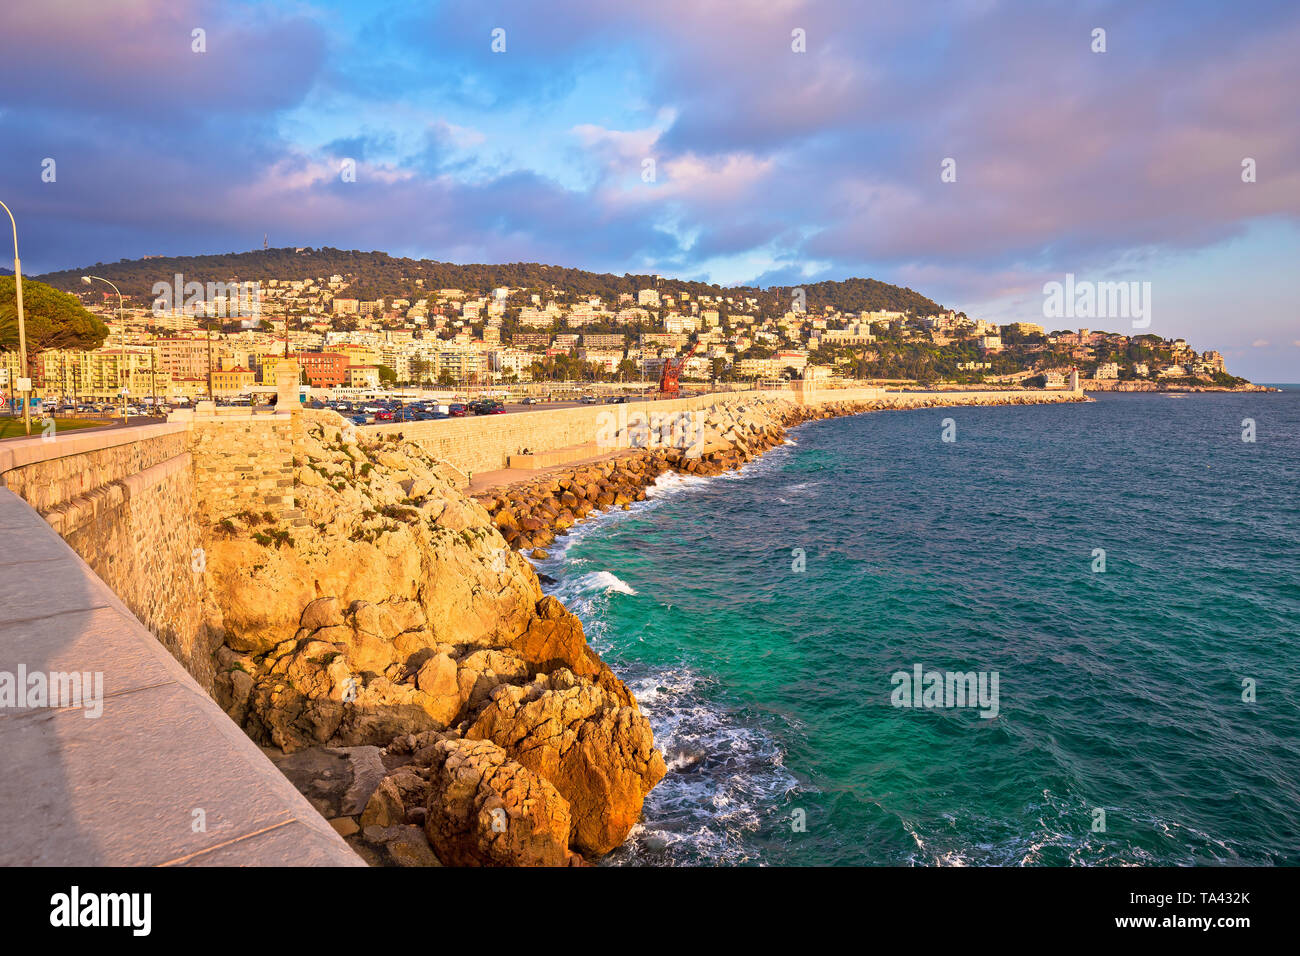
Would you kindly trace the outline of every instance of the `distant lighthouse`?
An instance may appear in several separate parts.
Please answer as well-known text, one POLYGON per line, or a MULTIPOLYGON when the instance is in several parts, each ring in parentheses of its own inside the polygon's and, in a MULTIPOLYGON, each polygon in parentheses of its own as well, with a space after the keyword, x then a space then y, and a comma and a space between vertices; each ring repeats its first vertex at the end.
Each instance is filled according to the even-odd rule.
POLYGON ((1078 370, 1077 367, 1071 369, 1069 381, 1069 391, 1078 392, 1080 387, 1078 370))

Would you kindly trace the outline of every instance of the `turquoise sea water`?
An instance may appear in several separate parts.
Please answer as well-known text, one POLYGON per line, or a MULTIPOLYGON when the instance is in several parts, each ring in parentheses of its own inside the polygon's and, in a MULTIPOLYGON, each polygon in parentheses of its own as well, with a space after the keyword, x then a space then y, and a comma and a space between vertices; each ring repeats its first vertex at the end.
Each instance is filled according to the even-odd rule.
POLYGON ((584 619, 592 643, 634 690, 666 755, 670 772, 647 800, 643 821, 613 864, 1300 864, 1300 393, 1299 389, 1264 395, 1100 396, 1094 404, 885 412, 810 424, 792 430, 791 441, 736 475, 712 479, 668 477, 648 501, 577 529, 541 568, 558 580, 551 589, 584 619), (999 711, 989 720, 969 708, 904 708, 891 705, 892 673, 926 669, 999 673, 999 711), (944 418, 955 421, 956 442, 940 441, 944 418), (1255 681, 1257 701, 1243 702, 1243 679, 1255 681), (1257 441, 1241 440, 1246 418, 1256 421, 1257 441), (805 571, 792 571, 796 548, 804 550, 805 571), (1105 572, 1096 572, 1094 549, 1105 549, 1105 572))

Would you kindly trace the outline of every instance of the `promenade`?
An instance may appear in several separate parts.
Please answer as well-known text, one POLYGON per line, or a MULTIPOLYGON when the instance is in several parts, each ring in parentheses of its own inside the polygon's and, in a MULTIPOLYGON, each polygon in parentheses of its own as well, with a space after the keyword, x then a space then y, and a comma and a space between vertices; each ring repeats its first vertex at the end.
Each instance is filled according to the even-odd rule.
POLYGON ((0 865, 130 866, 135 865, 364 865, 352 850, 45 520, 11 490, 0 490, 0 673, 0 745, 5 771, 0 777, 0 811, 5 818, 0 865), (60 680, 77 674, 84 684, 79 700, 54 700, 60 680))

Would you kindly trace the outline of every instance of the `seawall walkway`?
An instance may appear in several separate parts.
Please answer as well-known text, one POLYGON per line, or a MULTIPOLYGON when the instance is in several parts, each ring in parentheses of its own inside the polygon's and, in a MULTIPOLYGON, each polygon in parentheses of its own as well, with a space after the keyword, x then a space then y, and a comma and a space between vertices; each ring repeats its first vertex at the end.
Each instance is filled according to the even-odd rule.
POLYGON ((14 492, 0 487, 0 765, 0 865, 365 865, 342 839, 46 521, 14 492), (75 673, 88 680, 79 700, 66 693, 39 693, 42 683, 56 688, 75 673), (96 675, 102 675, 102 695, 95 695, 96 675))

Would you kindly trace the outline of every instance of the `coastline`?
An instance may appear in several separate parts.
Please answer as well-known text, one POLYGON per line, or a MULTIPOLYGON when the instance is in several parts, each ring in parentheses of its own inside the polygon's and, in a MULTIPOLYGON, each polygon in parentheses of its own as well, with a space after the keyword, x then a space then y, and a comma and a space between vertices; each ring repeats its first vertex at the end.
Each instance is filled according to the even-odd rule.
POLYGON ((741 468, 784 441, 787 430, 810 422, 874 412, 969 406, 1086 403, 1094 400, 1082 394, 1061 392, 1026 393, 989 392, 947 397, 942 393, 892 393, 884 398, 825 402, 815 406, 798 405, 788 400, 758 399, 742 406, 734 415, 720 402, 702 411, 702 437, 693 442, 688 434, 673 444, 636 447, 638 436, 634 427, 618 435, 621 443, 599 460, 547 470, 545 474, 474 492, 473 496, 490 515, 495 526, 513 549, 541 560, 548 556, 544 549, 576 524, 613 508, 628 509, 632 502, 645 500, 647 489, 666 473, 714 477, 741 468))
MULTIPOLYGON (((761 530, 777 520, 779 509, 765 505, 779 494, 795 503, 806 503, 819 494, 824 501, 833 495, 834 476, 843 477, 843 458, 828 466, 824 460, 843 432, 830 428, 804 430, 790 436, 809 452, 801 467, 795 457, 780 452, 774 469, 755 469, 753 480, 731 482, 665 480, 676 503, 654 517, 649 507, 643 515, 609 516, 608 525, 589 518, 594 534, 576 538, 577 546, 542 566, 559 580, 551 592, 561 594, 599 639, 601 652, 638 695, 642 694, 669 767, 686 771, 668 775, 647 804, 645 821, 611 863, 708 865, 708 855, 741 829, 729 829, 711 817, 710 804, 699 795, 717 791, 734 799, 747 793, 750 807, 762 808, 761 828, 750 831, 759 842, 727 844, 730 850, 770 846, 773 830, 780 831, 789 807, 818 806, 813 796, 803 793, 785 805, 768 799, 756 762, 746 761, 741 771, 732 770, 738 758, 725 745, 733 738, 717 731, 700 732, 705 711, 731 721, 728 733, 751 740, 774 726, 754 714, 794 714, 806 722, 807 714, 789 709, 796 700, 820 707, 829 701, 825 688, 808 682, 813 676, 790 667, 797 654, 787 655, 776 630, 769 642, 749 630, 763 631, 760 614, 749 615, 749 606, 772 602, 792 615, 800 605, 781 605, 782 598, 813 584, 775 585, 771 582, 792 579, 775 566, 783 559, 773 548, 788 543, 789 526, 782 524, 774 535, 761 530), (703 541, 738 541, 753 545, 753 555, 718 568, 716 586, 683 578, 683 569, 692 567, 703 541), (673 613, 699 616, 696 627, 682 627, 670 620, 673 613), (733 538, 718 526, 734 524, 741 528, 733 538), (748 678, 768 670, 767 686, 748 678), (730 500, 745 518, 730 519, 730 500), (662 542, 651 553, 641 542, 662 542), (821 490, 801 490, 810 481, 821 490)), ((963 593, 961 579, 953 574, 953 561, 971 563, 971 538, 963 537, 953 547, 935 554, 948 562, 933 583, 917 573, 918 566, 932 558, 928 550, 921 559, 900 558, 897 574, 883 577, 884 589, 874 584, 867 600, 879 608, 888 594, 909 593, 914 586, 923 594, 929 585, 957 581, 958 595, 983 597, 1015 596, 1019 625, 1035 636, 1059 631, 1090 648, 1106 647, 1112 635, 1085 620, 1063 626, 1027 604, 1024 584, 997 584, 990 595, 989 582, 1016 582, 1006 569, 1019 561, 1019 550, 1006 542, 1025 541, 1036 552, 1034 585, 1043 583, 1042 570, 1059 577, 1063 555, 1066 563, 1088 554, 1069 533, 1043 540, 1032 524, 1027 535, 1020 532, 1022 512, 1009 511, 1008 504, 1019 500, 1016 477, 1008 475, 1005 484, 992 486, 993 498, 970 524, 981 530, 986 523, 999 542, 1000 561, 975 574, 963 593), (997 522, 987 519, 1001 511, 997 522)), ((1080 827, 1067 822, 1033 828, 1033 818, 1019 819, 1030 805, 1019 801, 1000 807, 1006 821, 1026 823, 1027 829, 1006 826, 985 844, 974 847, 969 836, 979 821, 963 820, 960 832, 942 830, 934 820, 908 819, 918 835, 916 862, 931 863, 950 861, 1053 864, 1068 856, 1069 862, 1135 862, 1131 853, 1157 852, 1148 839, 1159 841, 1162 835, 1144 830, 1131 847, 1121 843, 1112 848, 1089 836, 1086 814, 1080 827)), ((1061 671, 1063 661, 1042 657, 1034 641, 1011 640, 989 644, 987 638, 998 622, 987 618, 968 629, 959 621, 939 638, 932 638, 926 614, 906 612, 888 626, 899 630, 870 635, 870 654, 887 661, 890 648, 920 640, 922 647, 941 647, 953 655, 992 653, 991 665, 1005 664, 1004 673, 1011 673, 1011 662, 1038 678, 1061 671), (890 643, 890 635, 906 635, 890 643)), ((1136 399, 1100 403, 1083 415, 1070 416, 1075 425, 1095 415, 1108 426, 1092 435, 1109 450, 1132 442, 1133 433, 1114 424, 1134 419, 1143 436, 1158 430, 1168 414, 1180 422, 1206 417, 1195 403, 1159 402, 1160 416, 1154 420, 1146 413, 1149 403, 1136 399)), ((914 472, 916 462, 930 454, 928 416, 919 416, 878 432, 883 436, 910 436, 898 446, 908 453, 902 469, 883 463, 879 474, 899 490, 900 472, 914 472)), ((1021 415, 1008 438, 1018 458, 1024 448, 1035 448, 1034 462, 1050 455, 1057 463, 1070 439, 1060 434, 1039 436, 1038 415, 1021 415)), ((1083 559, 1078 580, 1057 584, 1061 592, 1047 595, 1049 603, 1065 594, 1072 600, 1081 602, 1095 614, 1111 593, 1096 586, 1083 559)), ((1053 786, 1052 806, 1075 814, 1079 797, 1097 779, 1083 774, 1053 786)), ((986 462, 978 483, 967 489, 964 506, 984 494, 990 476, 1002 477, 996 443, 985 443, 974 459, 986 462)), ((785 736, 780 727, 766 741, 779 743, 787 755, 804 753, 816 736, 785 736)), ((795 853, 775 853, 773 863, 824 861, 825 857, 808 856, 807 838, 790 838, 795 853)), ((1158 603, 1135 602, 1124 624, 1140 629, 1160 612, 1158 603)), ((1060 732, 1081 716, 1077 711, 1055 709, 1048 700, 1036 716, 1061 722, 1053 725, 1060 732)), ((1146 580, 1115 576, 1104 580, 1105 587, 1118 586, 1155 589, 1167 586, 1166 578, 1146 580)), ((1071 501, 1088 500, 1106 479, 1095 476, 1081 484, 1071 481, 1071 501)), ((898 517, 852 523, 869 529, 906 528, 909 511, 903 508, 898 517)), ((1031 797, 1041 785, 1033 772, 1028 770, 1015 786, 1031 797)), ((845 693, 856 707, 862 687, 846 676, 845 693)), ((1159 822, 1161 808, 1159 801, 1141 803, 1142 812, 1159 822)), ((1149 528, 1157 531, 1163 519, 1155 509, 1140 519, 1149 528)), ((1046 472, 1049 489, 1058 490, 1056 482, 1068 469, 1054 467, 1046 472)), ((1216 408, 1237 408, 1252 399, 1210 400, 1216 408)), ((909 736, 917 726, 927 734, 935 725, 903 720, 909 736)), ((838 640, 823 643, 831 660, 840 652, 838 640)), ((872 820, 882 833, 892 833, 893 820, 872 820)), ((1148 548, 1162 548, 1159 536, 1142 541, 1143 556, 1148 548)), ((1158 449, 1149 447, 1138 471, 1148 468, 1158 449)), ((801 779, 817 781, 806 762, 798 766, 801 779)), ((1203 466, 1198 460, 1186 474, 1198 483, 1203 466)), ((862 763, 883 760, 868 747, 863 750, 862 763)), ((984 617, 992 611, 992 605, 974 604, 974 614, 984 617)), ((1079 686, 1087 688, 1098 672, 1085 670, 1079 686)), ((1138 723, 1154 736, 1163 732, 1157 719, 1149 725, 1138 723)), ((1202 434, 1217 442, 1218 425, 1209 425, 1202 434)), ((882 774, 881 790, 906 774, 901 769, 891 781, 882 774)), ((1032 708, 1040 700, 1032 695, 1019 705, 1032 708)), ((996 427, 993 413, 983 418, 986 428, 996 427)), ((1122 492, 1108 500, 1122 508, 1122 492)), ((1050 746, 1036 752, 1050 762, 1050 746)), ((943 732, 937 731, 937 745, 947 746, 943 732)), ((881 427, 879 420, 868 426, 874 435, 881 427)), ((1244 454, 1237 460, 1250 464, 1257 460, 1244 454)), ((847 460, 861 463, 863 455, 854 453, 847 460)), ((853 511, 859 518, 877 508, 853 511)), ((900 849, 883 839, 891 854, 900 849)), ((1194 621, 1187 619, 1189 637, 1194 631, 1194 621)), ((1173 852, 1196 853, 1182 845, 1173 852)), ((820 538, 820 548, 827 549, 827 537, 820 538)), ((1220 832, 1206 826, 1205 832, 1218 836, 1220 832)), ((934 491, 932 482, 919 495, 934 491)), ((1124 537, 1121 530, 1114 531, 1114 540, 1124 537)), ((913 814, 933 815, 913 807, 913 814)), ((1197 494, 1213 493, 1202 485, 1197 494)), ((976 724, 996 729, 1002 724, 976 724)), ((1086 732, 1076 745, 1089 741, 1086 732)), ((811 765, 825 773, 825 764, 811 765)), ((1110 539, 1098 541, 1109 548, 1110 539)))
POLYGON ((1111 393, 1202 393, 1225 394, 1248 393, 1269 393, 1282 391, 1277 387, 1253 383, 1234 386, 1190 385, 1166 384, 1142 381, 1092 380, 1083 380, 1082 387, 1084 392, 1111 393))
POLYGON ((251 516, 231 515, 206 532, 214 623, 226 637, 217 654, 217 701, 371 865, 588 865, 621 846, 641 816, 643 801, 668 770, 635 695, 590 646, 580 620, 543 586, 528 559, 575 525, 612 509, 630 509, 665 474, 713 478, 744 467, 786 440, 787 429, 813 421, 888 409, 1092 401, 1079 394, 1023 393, 894 396, 799 405, 785 397, 725 396, 701 411, 674 413, 658 447, 628 447, 640 434, 635 422, 613 436, 608 458, 477 497, 461 491, 454 469, 410 439, 351 435, 337 415, 304 415, 306 436, 295 469, 298 506, 315 533, 301 537, 262 534, 251 516))

